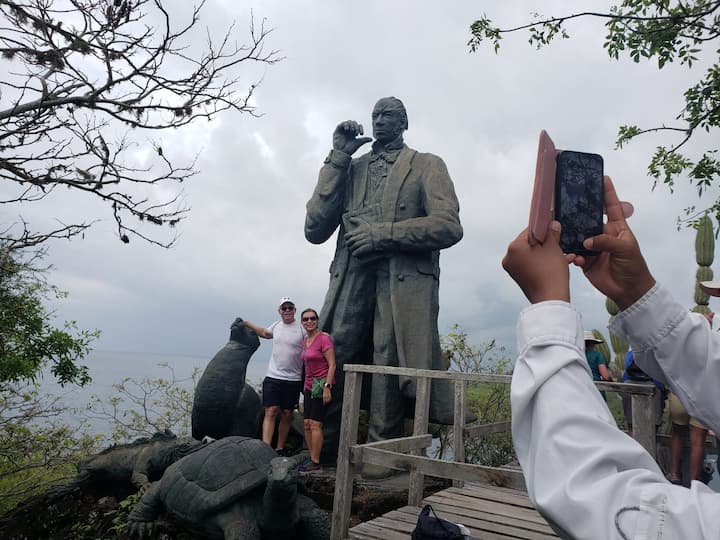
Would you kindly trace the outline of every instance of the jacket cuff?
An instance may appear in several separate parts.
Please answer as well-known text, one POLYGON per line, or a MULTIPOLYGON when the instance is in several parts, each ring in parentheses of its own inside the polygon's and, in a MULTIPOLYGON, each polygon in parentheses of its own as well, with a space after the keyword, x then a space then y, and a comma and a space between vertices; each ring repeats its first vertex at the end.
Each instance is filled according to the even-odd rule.
POLYGON ((674 329, 687 314, 687 309, 673 299, 668 290, 656 283, 645 295, 629 307, 612 318, 608 328, 611 333, 626 339, 637 352, 655 348, 660 341, 674 329))
POLYGON ((584 350, 584 345, 581 316, 569 302, 554 300, 534 304, 524 309, 520 314, 517 325, 517 346, 519 354, 536 344, 546 345, 553 344, 564 344, 576 348, 580 351, 584 350))
POLYGON ((348 154, 339 150, 331 149, 328 155, 323 162, 326 164, 330 164, 338 168, 343 169, 348 167, 352 159, 352 157, 348 154))

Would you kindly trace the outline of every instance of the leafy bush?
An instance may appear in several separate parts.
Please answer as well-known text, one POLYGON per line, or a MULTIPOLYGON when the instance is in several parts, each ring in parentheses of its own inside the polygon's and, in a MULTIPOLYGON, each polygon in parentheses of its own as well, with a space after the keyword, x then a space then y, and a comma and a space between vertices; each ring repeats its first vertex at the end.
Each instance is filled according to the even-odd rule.
POLYGON ((195 367, 191 375, 185 378, 178 378, 173 366, 167 362, 158 365, 167 370, 169 376, 156 378, 145 377, 138 379, 128 377, 113 385, 113 392, 108 399, 94 395, 87 409, 83 414, 87 419, 104 422, 111 430, 110 439, 113 444, 125 443, 140 437, 150 437, 157 432, 169 430, 179 436, 189 436, 191 431, 191 420, 194 391, 201 373, 200 368, 195 367))
POLYGON ((48 487, 73 477, 76 473, 75 464, 82 458, 94 452, 97 448, 98 438, 90 435, 85 426, 71 427, 60 418, 67 412, 56 397, 41 395, 34 384, 15 384, 5 383, 0 398, 0 455, 4 457, 0 461, 0 514, 4 513, 26 498, 44 492, 48 487))
MULTIPOLYGON (((449 369, 465 373, 486 374, 509 374, 511 363, 503 346, 498 346, 494 339, 476 346, 469 343, 467 333, 456 323, 447 335, 441 336, 441 343, 443 354, 449 369)), ((509 385, 500 383, 479 383, 468 385, 466 397, 469 410, 478 416, 477 424, 484 424, 511 420, 509 385)), ((511 435, 507 432, 465 440, 465 450, 466 462, 490 466, 504 465, 514 459, 511 435)), ((440 457, 447 453, 452 444, 452 428, 446 426, 440 430, 440 444, 435 456, 440 457)))

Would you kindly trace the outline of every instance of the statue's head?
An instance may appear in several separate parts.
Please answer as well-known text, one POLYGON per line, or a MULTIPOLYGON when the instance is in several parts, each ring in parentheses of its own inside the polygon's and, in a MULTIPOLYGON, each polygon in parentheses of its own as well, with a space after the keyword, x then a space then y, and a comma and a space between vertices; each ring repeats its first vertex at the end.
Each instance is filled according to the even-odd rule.
POLYGON ((268 486, 275 492, 275 496, 280 496, 284 495, 290 497, 294 495, 297 490, 298 480, 298 465, 296 461, 285 457, 278 457, 271 460, 268 472, 268 486))
POLYGON ((259 340, 254 331, 244 325, 242 318, 236 318, 231 325, 230 340, 249 347, 254 350, 259 347, 259 340))
POLYGON ((403 131, 408 129, 408 122, 406 110, 402 102, 398 99, 394 97, 387 97, 379 100, 373 109, 372 116, 373 135, 376 140, 383 144, 389 143, 402 135, 403 131))

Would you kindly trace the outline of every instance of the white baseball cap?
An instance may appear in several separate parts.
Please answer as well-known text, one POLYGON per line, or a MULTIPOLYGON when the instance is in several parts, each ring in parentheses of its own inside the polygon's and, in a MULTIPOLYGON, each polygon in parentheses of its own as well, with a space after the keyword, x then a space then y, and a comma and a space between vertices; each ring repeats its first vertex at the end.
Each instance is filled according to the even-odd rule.
POLYGON ((293 301, 290 297, 286 296, 283 296, 280 301, 279 306, 281 306, 286 303, 289 303, 293 305, 294 306, 295 305, 293 301))

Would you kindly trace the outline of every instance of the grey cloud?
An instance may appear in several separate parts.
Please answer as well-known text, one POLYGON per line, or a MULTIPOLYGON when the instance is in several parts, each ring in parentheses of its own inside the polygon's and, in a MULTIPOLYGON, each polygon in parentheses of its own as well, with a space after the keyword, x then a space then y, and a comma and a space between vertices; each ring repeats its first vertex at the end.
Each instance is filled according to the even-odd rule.
MULTIPOLYGON (((660 72, 652 65, 610 61, 601 49, 602 25, 586 25, 571 41, 559 42, 539 53, 527 45, 524 35, 508 36, 497 56, 488 48, 472 55, 467 51, 468 26, 481 12, 477 2, 363 2, 259 1, 238 4, 209 0, 204 21, 215 32, 237 17, 238 41, 243 41, 249 7, 276 29, 268 43, 288 56, 285 61, 266 70, 256 99, 262 118, 229 114, 188 131, 162 134, 163 146, 171 155, 189 157, 201 150, 198 175, 184 187, 192 212, 182 225, 178 245, 169 252, 134 241, 128 246, 120 245, 106 221, 81 241, 54 244, 51 254, 59 284, 70 292, 70 299, 58 305, 58 318, 76 319, 81 326, 103 329, 99 348, 209 355, 225 342, 229 323, 238 314, 265 325, 276 318, 276 300, 286 294, 297 297, 298 306, 321 307, 334 240, 315 247, 303 238, 304 206, 313 189, 319 167, 330 147, 332 130, 339 121, 352 117, 369 128, 371 107, 380 96, 397 95, 407 104, 410 127, 406 138, 411 146, 441 155, 449 167, 460 199, 465 239, 441 255, 441 330, 459 322, 475 342, 495 338, 514 352, 514 319, 527 302, 499 265, 508 242, 526 225, 539 129, 547 128, 559 147, 601 152, 622 196, 637 206, 632 222, 655 275, 690 307, 695 268, 692 230, 675 231, 674 217, 694 200, 694 191, 681 184, 674 196, 661 189, 651 192, 645 169, 657 140, 640 141, 619 152, 613 146, 619 124, 671 121, 678 109, 681 91, 697 74, 674 68, 660 72)), ((603 328, 607 319, 603 301, 573 268, 572 292, 588 328, 603 328)), ((528 19, 534 2, 506 3, 481 6, 499 22, 516 23, 528 19)), ((68 198, 66 210, 105 217, 99 208, 68 198)), ((545 11, 565 11, 566 2, 549 2, 545 11)))

